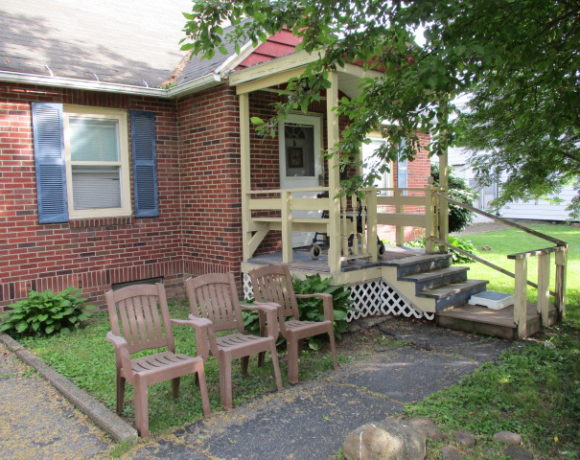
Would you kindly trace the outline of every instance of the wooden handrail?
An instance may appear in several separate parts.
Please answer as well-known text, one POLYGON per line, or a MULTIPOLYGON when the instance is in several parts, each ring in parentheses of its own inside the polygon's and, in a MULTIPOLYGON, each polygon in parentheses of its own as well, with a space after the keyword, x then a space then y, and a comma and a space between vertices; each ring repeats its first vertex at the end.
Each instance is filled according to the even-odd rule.
POLYGON ((561 250, 559 249, 566 246, 553 246, 551 247, 526 251, 507 255, 507 259, 516 259, 520 257, 537 256, 535 255, 548 254, 554 252, 561 250))
POLYGON ((567 243, 563 241, 519 224, 507 219, 494 215, 473 207, 467 204, 453 199, 444 194, 438 192, 434 192, 440 197, 451 203, 462 207, 476 213, 518 229, 542 239, 552 242, 559 246, 567 247, 567 243))
MULTIPOLYGON (((477 256, 470 252, 457 247, 447 242, 441 240, 437 240, 440 245, 444 245, 455 251, 464 255, 472 259, 498 271, 505 275, 515 279, 516 278, 515 274, 495 264, 477 256)), ((531 281, 527 280, 527 285, 532 286, 530 287, 538 288, 537 284, 531 281)), ((549 291, 551 296, 556 296, 556 293, 553 291, 549 291)))

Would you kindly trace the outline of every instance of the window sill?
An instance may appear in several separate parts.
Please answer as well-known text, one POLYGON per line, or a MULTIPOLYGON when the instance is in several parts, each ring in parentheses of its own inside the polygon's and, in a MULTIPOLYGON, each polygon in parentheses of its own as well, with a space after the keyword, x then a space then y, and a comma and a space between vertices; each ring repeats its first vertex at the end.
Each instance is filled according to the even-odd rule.
POLYGON ((70 228, 82 228, 99 227, 120 226, 131 225, 135 223, 135 216, 119 216, 118 217, 98 218, 91 218, 73 219, 69 220, 69 224, 70 228))

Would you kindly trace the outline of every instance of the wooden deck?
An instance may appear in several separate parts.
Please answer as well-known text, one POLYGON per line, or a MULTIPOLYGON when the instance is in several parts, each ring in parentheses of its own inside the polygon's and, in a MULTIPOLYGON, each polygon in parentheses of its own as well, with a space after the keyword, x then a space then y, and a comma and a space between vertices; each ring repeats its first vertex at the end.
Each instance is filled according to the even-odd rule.
MULTIPOLYGON (((366 258, 357 259, 341 263, 341 272, 348 272, 382 266, 386 262, 399 259, 413 257, 418 257, 424 255, 422 251, 412 250, 408 248, 393 247, 389 247, 378 261, 373 263, 366 258)), ((317 260, 313 260, 307 248, 297 248, 293 250, 293 262, 289 264, 290 272, 307 272, 325 274, 330 274, 327 252, 323 252, 317 260)), ((256 266, 271 265, 282 264, 282 252, 278 252, 260 255, 251 258, 246 261, 245 265, 256 266)))
MULTIPOLYGON (((514 320, 514 307, 513 305, 500 310, 492 310, 484 307, 468 305, 463 305, 456 307, 452 307, 438 313, 436 317, 437 319, 437 324, 443 327, 488 335, 496 336, 508 339, 517 339, 517 326, 514 320)), ((539 331, 541 327, 541 320, 537 311, 537 307, 536 303, 528 302, 527 315, 527 320, 528 334, 532 335, 539 331)), ((550 306, 550 325, 556 320, 556 307, 550 306)))

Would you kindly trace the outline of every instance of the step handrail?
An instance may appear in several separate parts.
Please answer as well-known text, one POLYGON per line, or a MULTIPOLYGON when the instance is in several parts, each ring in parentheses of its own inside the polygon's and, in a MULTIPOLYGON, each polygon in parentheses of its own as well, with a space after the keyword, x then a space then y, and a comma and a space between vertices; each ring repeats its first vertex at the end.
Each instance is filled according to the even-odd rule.
MULTIPOLYGON (((491 219, 505 224, 531 234, 537 237, 551 242, 560 247, 566 247, 568 246, 566 242, 542 233, 512 221, 508 219, 497 216, 471 206, 465 203, 455 200, 444 194, 436 191, 435 194, 449 202, 491 219)), ((513 257, 507 256, 511 258, 513 257)))
POLYGON ((542 325, 546 326, 550 324, 549 315, 549 295, 554 296, 559 319, 563 317, 565 309, 566 263, 567 243, 507 219, 496 216, 451 198, 445 194, 435 191, 434 193, 441 199, 471 211, 520 230, 555 244, 556 246, 511 254, 506 257, 515 261, 515 274, 508 271, 469 252, 450 244, 439 237, 438 242, 441 246, 450 248, 500 272, 515 279, 514 298, 514 321, 518 329, 518 337, 523 338, 528 336, 527 321, 527 296, 526 289, 528 285, 538 289, 537 309, 541 316, 542 325), (527 279, 527 257, 537 256, 541 259, 538 264, 538 284, 532 282, 527 279), (555 251, 556 277, 555 281, 556 287, 556 292, 549 290, 549 255, 555 251))
MULTIPOLYGON (((497 271, 501 272, 501 273, 514 279, 517 278, 515 274, 495 264, 477 256, 474 254, 442 240, 438 240, 437 243, 440 245, 444 245, 455 251, 464 255, 497 271)), ((528 285, 532 287, 537 289, 538 285, 532 281, 526 280, 528 285)), ((551 296, 556 296, 555 292, 550 290, 549 292, 551 296)), ((536 252, 543 251, 545 250, 536 250, 536 252)), ((549 249, 554 249, 558 247, 549 248, 549 249)), ((508 258, 512 258, 509 255, 508 258)))

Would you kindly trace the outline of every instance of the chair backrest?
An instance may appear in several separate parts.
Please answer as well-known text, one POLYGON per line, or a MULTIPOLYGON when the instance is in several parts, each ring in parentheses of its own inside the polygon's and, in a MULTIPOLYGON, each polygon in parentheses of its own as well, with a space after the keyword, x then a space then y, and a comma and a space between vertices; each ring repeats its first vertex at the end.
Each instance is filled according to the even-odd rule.
POLYGON ((153 285, 142 284, 125 287, 117 290, 110 290, 105 294, 112 332, 125 338, 129 345, 129 352, 134 353, 144 349, 168 347, 171 351, 175 351, 172 331, 170 322, 166 296, 164 286, 160 283, 153 285))
POLYGON ((232 273, 216 273, 198 276, 194 278, 189 278, 185 281, 185 285, 191 313, 195 316, 206 318, 213 322, 214 331, 238 329, 240 332, 244 332, 244 328, 235 280, 232 273))
POLYGON ((255 299, 259 302, 273 302, 278 303, 281 307, 278 311, 278 315, 280 319, 291 316, 295 319, 299 319, 299 311, 294 289, 292 283, 292 278, 287 265, 270 265, 255 269, 249 272, 251 280, 255 299))

